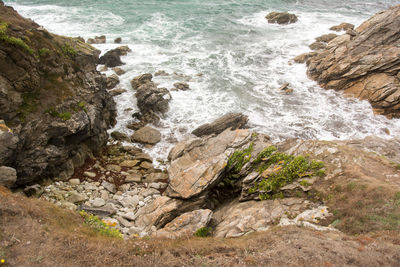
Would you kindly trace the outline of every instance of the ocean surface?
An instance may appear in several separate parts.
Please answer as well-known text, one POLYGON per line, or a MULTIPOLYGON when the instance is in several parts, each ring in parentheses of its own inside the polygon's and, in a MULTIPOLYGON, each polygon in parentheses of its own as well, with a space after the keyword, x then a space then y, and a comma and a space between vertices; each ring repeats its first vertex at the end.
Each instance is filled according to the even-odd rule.
MULTIPOLYGON (((162 87, 171 88, 176 81, 187 81, 192 90, 173 92, 169 112, 165 114, 157 128, 161 131, 164 140, 149 151, 154 158, 165 159, 173 144, 188 137, 193 129, 230 111, 243 113, 249 116, 251 128, 269 135, 276 141, 288 138, 319 139, 329 140, 362 138, 369 135, 375 135, 387 138, 400 135, 400 120, 389 120, 382 116, 375 116, 368 102, 345 98, 339 93, 322 89, 314 82, 307 78, 305 64, 287 64, 297 55, 311 50, 307 47, 316 37, 328 33, 331 26, 344 22, 352 23, 357 26, 374 14, 399 2, 394 0, 382 1, 358 1, 294 0, 278 1, 254 0, 250 1, 228 0, 148 0, 144 1, 130 0, 73 0, 65 1, 43 0, 17 0, 4 2, 13 7, 24 16, 32 19, 54 33, 75 37, 80 36, 85 39, 104 34, 107 38, 107 44, 94 45, 103 52, 119 46, 112 42, 117 36, 122 38, 122 45, 128 45, 133 51, 121 59, 126 63, 122 68, 128 72, 120 77, 121 81, 120 87, 129 91, 115 98, 118 108, 118 122, 114 129, 127 133, 133 133, 125 127, 132 119, 131 115, 138 110, 135 98, 129 82, 134 77, 143 73, 153 73, 161 69, 172 75, 152 79, 162 87), (299 19, 298 23, 287 25, 268 24, 264 16, 272 11, 288 11, 297 15, 299 19), (291 95, 282 94, 278 89, 283 82, 289 82, 294 91, 291 95)), ((111 75, 112 70, 105 73, 111 75)))

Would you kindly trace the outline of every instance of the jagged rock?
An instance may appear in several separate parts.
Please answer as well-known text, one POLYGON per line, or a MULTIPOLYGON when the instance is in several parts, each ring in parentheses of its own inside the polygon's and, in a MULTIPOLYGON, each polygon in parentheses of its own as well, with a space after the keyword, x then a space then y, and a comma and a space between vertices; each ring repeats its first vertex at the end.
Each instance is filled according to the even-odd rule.
POLYGON ((165 227, 153 233, 153 236, 157 237, 172 238, 180 238, 193 236, 193 235, 199 228, 206 227, 209 223, 211 219, 213 212, 208 209, 203 209, 201 210, 196 210, 191 212, 185 213, 176 218, 169 223, 165 225, 165 227))
POLYGON ((161 140, 161 133, 157 130, 151 127, 147 126, 144 127, 136 131, 131 137, 132 142, 135 142, 147 144, 151 144, 153 145, 157 143, 161 140))
POLYGON ((24 48, 20 46, 11 46, 6 42, 0 42, 0 118, 4 119, 11 128, 12 133, 0 132, 0 155, 1 165, 11 166, 17 170, 17 186, 34 183, 43 178, 51 178, 58 177, 66 179, 73 174, 75 168, 81 166, 90 154, 98 152, 107 141, 107 128, 114 124, 116 115, 115 104, 113 100, 106 90, 105 78, 95 69, 100 51, 76 38, 69 38, 52 34, 42 29, 34 22, 20 16, 10 7, 5 7, 3 2, 0 2, 0 11, 2 19, 9 18, 13 25, 7 27, 7 34, 11 37, 26 40, 29 32, 29 44, 24 48), (50 52, 39 53, 46 50, 50 52))
POLYGON ((265 17, 268 21, 268 23, 287 24, 293 23, 297 22, 298 19, 296 15, 295 14, 291 14, 287 12, 271 12, 265 17))
POLYGON ((114 215, 116 212, 117 211, 109 206, 107 206, 99 208, 91 207, 84 205, 80 206, 78 206, 77 209, 78 211, 82 210, 88 213, 89 213, 102 217, 108 217, 114 215))
POLYGON ((128 47, 130 46, 120 46, 114 49, 114 50, 118 52, 120 56, 124 56, 128 54, 126 53, 133 51, 128 47))
POLYGON ((280 199, 260 201, 254 201, 240 202, 234 201, 222 207, 215 211, 212 219, 216 227, 214 231, 214 237, 239 237, 254 232, 265 231, 272 226, 282 218, 289 215, 293 217, 310 208, 316 207, 316 205, 306 200, 298 198, 286 198, 284 199, 280 199))
POLYGON ((113 71, 119 76, 120 76, 126 73, 126 71, 118 67, 114 67, 116 68, 113 68, 113 71))
POLYGON ((159 172, 157 173, 151 173, 145 177, 144 181, 150 183, 164 181, 168 179, 168 175, 167 173, 159 172))
POLYGON ((334 26, 331 27, 330 30, 336 31, 338 32, 344 30, 342 31, 352 30, 354 29, 354 25, 349 23, 341 23, 341 24, 334 26))
POLYGON ((208 124, 208 123, 201 126, 194 130, 192 133, 193 134, 199 137, 206 135, 214 134, 218 134, 222 132, 227 129, 233 129, 231 130, 239 129, 244 127, 248 121, 248 117, 247 116, 240 113, 229 113, 219 118, 213 122, 208 124))
POLYGON ((203 198, 191 201, 183 201, 178 199, 174 199, 164 196, 160 196, 154 200, 154 201, 138 210, 135 216, 135 226, 144 231, 150 231, 153 225, 158 229, 161 228, 178 216, 188 211, 201 208, 204 202, 203 198))
POLYGON ((131 85, 134 90, 137 90, 140 86, 152 81, 153 75, 149 73, 147 73, 134 77, 131 81, 131 85))
POLYGON ((308 53, 304 53, 300 55, 295 57, 293 60, 294 62, 299 63, 305 63, 308 59, 309 58, 315 55, 315 52, 312 52, 308 53))
POLYGON ((11 187, 14 185, 17 179, 17 174, 16 170, 10 167, 5 166, 1 166, 0 169, 0 186, 11 187))
POLYGON ((119 38, 114 39, 114 43, 117 43, 118 44, 122 42, 122 38, 121 37, 117 37, 119 38))
POLYGON ((250 142, 253 142, 253 149, 252 153, 258 154, 266 145, 264 139, 261 135, 253 136, 249 130, 244 129, 232 131, 228 129, 217 136, 213 137, 205 137, 202 139, 194 141, 193 139, 179 144, 170 152, 178 158, 170 157, 173 160, 168 170, 169 174, 169 185, 165 192, 166 196, 188 199, 198 195, 208 190, 218 183, 222 177, 226 167, 228 158, 236 149, 248 148, 250 142))
POLYGON ((112 75, 107 77, 106 81, 106 85, 107 89, 111 89, 113 88, 120 83, 120 81, 117 75, 116 74, 112 74, 112 75))
POLYGON ((163 70, 160 70, 154 73, 156 74, 153 75, 158 76, 167 76, 170 74, 168 73, 167 72, 163 70))
POLYGON ((143 176, 137 173, 132 173, 130 174, 125 178, 125 182, 128 183, 136 182, 137 183, 141 182, 142 177, 143 176))
POLYGON ((130 141, 130 139, 128 135, 127 134, 116 131, 114 131, 111 133, 111 137, 116 140, 121 141, 130 141))
POLYGON ((173 86, 174 86, 176 90, 180 90, 185 91, 190 89, 188 84, 183 82, 176 82, 178 83, 174 83, 173 86))
POLYGON ((323 42, 317 41, 309 45, 309 48, 313 50, 319 50, 323 49, 327 47, 327 44, 323 42))
POLYGON ((92 206, 96 208, 98 208, 104 206, 106 202, 105 201, 104 199, 100 198, 95 198, 92 203, 92 206))
POLYGON ((110 183, 106 181, 103 181, 101 184, 105 189, 112 193, 115 193, 116 192, 116 188, 115 185, 110 183))
POLYGON ((389 117, 400 117, 400 81, 398 75, 400 68, 400 4, 382 12, 377 14, 362 24, 355 30, 358 35, 354 36, 346 34, 340 36, 330 41, 326 48, 319 51, 307 61, 308 69, 307 73, 311 78, 315 80, 323 87, 327 89, 344 90, 346 95, 368 100, 377 113, 385 115, 389 117))
POLYGON ((89 38, 87 41, 87 43, 92 44, 104 44, 106 41, 106 36, 102 35, 101 36, 97 36, 94 38, 89 38))
POLYGON ((118 95, 122 95, 120 94, 127 92, 127 90, 119 88, 120 89, 116 89, 109 91, 109 94, 113 97, 118 95))
POLYGON ((44 190, 39 184, 34 184, 36 185, 30 185, 32 186, 25 187, 23 191, 26 196, 31 197, 39 197, 43 194, 44 190))
POLYGON ((108 67, 113 67, 120 66, 124 64, 121 60, 120 57, 121 54, 119 50, 115 49, 114 49, 107 52, 101 57, 100 58, 98 62, 99 64, 103 64, 108 67))
POLYGON ((82 194, 78 193, 75 191, 71 191, 70 193, 69 191, 67 198, 69 202, 76 204, 82 203, 89 199, 88 198, 85 194, 82 194))
POLYGON ((119 164, 122 167, 127 167, 131 168, 136 166, 141 162, 138 160, 125 160, 119 164))
POLYGON ((325 34, 318 37, 316 39, 317 42, 322 42, 327 43, 329 42, 338 36, 337 34, 331 33, 329 34, 325 34))

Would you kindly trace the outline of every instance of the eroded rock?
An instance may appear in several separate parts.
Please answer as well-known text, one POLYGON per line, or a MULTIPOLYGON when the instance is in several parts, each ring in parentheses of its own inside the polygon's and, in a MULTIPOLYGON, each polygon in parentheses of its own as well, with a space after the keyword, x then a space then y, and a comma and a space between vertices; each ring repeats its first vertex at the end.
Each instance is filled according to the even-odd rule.
POLYGON ((298 19, 296 15, 295 14, 291 14, 287 12, 271 12, 265 17, 268 21, 268 23, 287 24, 293 23, 297 22, 298 19))
POLYGON ((232 130, 244 128, 248 121, 248 117, 247 116, 240 113, 229 113, 219 118, 211 123, 209 123, 202 125, 193 131, 191 133, 199 137, 206 135, 215 134, 219 134, 223 132, 224 130, 228 129, 232 129, 232 130))

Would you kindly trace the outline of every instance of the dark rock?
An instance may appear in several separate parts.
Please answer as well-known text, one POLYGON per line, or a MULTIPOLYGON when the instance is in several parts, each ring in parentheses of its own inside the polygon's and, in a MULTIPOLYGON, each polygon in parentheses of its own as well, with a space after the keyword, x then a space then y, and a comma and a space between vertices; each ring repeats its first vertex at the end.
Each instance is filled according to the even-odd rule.
POLYGON ((271 12, 265 17, 268 21, 268 23, 287 24, 293 23, 297 22, 298 19, 296 15, 295 14, 291 14, 287 12, 271 12))
POLYGON ((105 53, 99 60, 99 64, 103 64, 108 67, 114 67, 123 65, 124 63, 121 61, 120 56, 121 55, 119 50, 114 49, 105 53))
POLYGON ((111 89, 113 88, 120 83, 120 81, 117 75, 116 74, 112 74, 112 75, 107 77, 106 81, 106 85, 107 89, 111 89))
POLYGON ((137 90, 140 86, 152 81, 153 75, 149 73, 145 73, 147 74, 143 74, 136 77, 131 80, 131 85, 134 90, 137 90))
POLYGON ((24 189, 23 191, 26 196, 29 197, 36 197, 38 198, 43 194, 44 190, 39 184, 34 184, 36 185, 29 186, 25 188, 24 189))
POLYGON ((132 142, 135 142, 147 144, 153 144, 151 145, 158 143, 161 139, 161 135, 159 131, 151 127, 147 126, 144 127, 136 131, 131 137, 132 142))
POLYGON ((0 186, 11 187, 14 185, 17 179, 17 174, 16 170, 10 167, 2 166, 0 168, 0 186))
POLYGON ((114 50, 118 52, 119 54, 119 56, 124 56, 128 54, 126 53, 133 51, 127 46, 120 46, 114 49, 114 50))
POLYGON ((119 88, 120 89, 116 89, 109 91, 109 94, 114 97, 115 96, 119 95, 123 93, 127 92, 127 90, 119 88))
POLYGON ((193 131, 192 134, 193 134, 199 137, 201 136, 213 134, 218 134, 229 128, 233 130, 242 128, 246 125, 248 121, 248 117, 247 116, 240 113, 228 113, 211 123, 202 125, 193 131))
POLYGON ((354 25, 349 23, 341 23, 341 24, 334 26, 331 27, 330 30, 336 31, 338 32, 344 30, 342 31, 352 30, 354 29, 354 25))
POLYGON ((93 39, 94 38, 89 38, 87 41, 87 43, 92 44, 104 44, 106 41, 106 36, 102 35, 101 36, 97 36, 93 39))
POLYGON ((167 72, 163 70, 160 70, 154 73, 156 74, 153 75, 158 76, 167 76, 170 74, 168 73, 167 72))
POLYGON ((113 71, 119 76, 120 76, 126 73, 127 72, 122 69, 117 67, 116 67, 112 69, 114 70, 113 71))
POLYGON ((118 44, 122 42, 122 38, 121 37, 117 37, 119 38, 114 39, 114 43, 118 43, 118 44))
POLYGON ((190 89, 188 84, 183 82, 176 82, 178 83, 174 83, 173 86, 178 90, 180 90, 185 91, 190 89))
POLYGON ((130 138, 125 134, 117 131, 113 131, 111 134, 111 137, 116 140, 121 141, 130 141, 130 138))

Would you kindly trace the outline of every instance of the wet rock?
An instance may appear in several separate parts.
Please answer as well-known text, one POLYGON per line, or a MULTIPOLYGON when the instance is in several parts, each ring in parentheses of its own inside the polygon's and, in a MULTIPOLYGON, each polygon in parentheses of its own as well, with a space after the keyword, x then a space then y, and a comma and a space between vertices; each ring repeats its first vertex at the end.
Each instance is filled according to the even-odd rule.
POLYGON ((14 185, 17 179, 17 173, 15 169, 10 167, 2 166, 0 168, 0 186, 11 187, 14 185))
POLYGON ((106 82, 107 86, 106 84, 107 89, 111 89, 113 88, 120 83, 120 81, 117 75, 116 74, 112 74, 112 75, 107 77, 106 82))
POLYGON ((305 63, 308 59, 309 58, 315 55, 315 52, 312 52, 308 53, 304 53, 300 55, 295 57, 293 60, 294 62, 299 63, 305 63))
POLYGON ((156 74, 153 75, 158 76, 167 76, 170 74, 168 73, 167 72, 163 70, 160 70, 154 73, 156 74))
POLYGON ((316 39, 317 42, 322 42, 327 43, 329 42, 338 36, 337 34, 331 33, 329 34, 325 34, 318 37, 316 39))
POLYGON ((362 99, 367 99, 375 110, 377 114, 383 114, 390 118, 395 117, 400 117, 400 81, 397 76, 400 68, 400 63, 398 55, 400 54, 400 31, 400 6, 398 5, 378 14, 363 23, 355 30, 356 36, 345 34, 337 37, 329 42, 326 48, 319 51, 307 61, 308 70, 307 72, 308 76, 315 80, 323 87, 327 89, 343 90, 346 96, 353 96, 362 99))
POLYGON ((122 38, 121 37, 117 37, 119 38, 114 39, 114 43, 117 43, 118 44, 122 42, 122 38))
POLYGON ((351 30, 355 29, 354 28, 354 25, 349 23, 342 23, 338 25, 336 25, 331 27, 330 30, 339 32, 340 31, 346 31, 350 29, 351 30))
POLYGON ((116 68, 113 68, 113 71, 119 76, 120 76, 126 73, 126 71, 118 67, 114 67, 116 68))
POLYGON ((98 63, 101 64, 103 64, 108 67, 115 67, 120 66, 124 64, 121 60, 120 57, 120 51, 114 49, 107 52, 101 57, 100 58, 98 63))
POLYGON ((117 132, 119 131, 114 131, 111 133, 111 137, 115 140, 120 141, 130 141, 130 138, 125 133, 117 132))
POLYGON ((126 53, 133 51, 128 47, 130 46, 120 46, 116 48, 115 51, 117 51, 120 56, 124 56, 128 54, 126 53))
POLYGON ((271 12, 265 17, 268 21, 268 23, 287 24, 293 23, 297 22, 298 19, 296 15, 295 14, 291 14, 287 12, 271 12))
POLYGON ((317 41, 309 45, 309 48, 313 50, 320 50, 326 48, 327 44, 326 46, 326 43, 321 42, 317 41))
POLYGON ((161 133, 157 130, 151 127, 147 126, 144 127, 136 131, 131 137, 132 142, 136 142, 146 144, 151 144, 153 145, 157 143, 161 140, 161 133))
POLYGON ((169 223, 165 225, 165 227, 153 233, 153 236, 157 237, 172 238, 180 238, 193 236, 193 235, 199 228, 206 227, 209 223, 211 219, 213 212, 208 209, 203 209, 201 210, 196 210, 191 212, 185 213, 176 218, 169 223))
POLYGON ((116 89, 109 91, 109 93, 112 97, 123 94, 124 93, 128 91, 124 89, 119 88, 121 89, 116 89))
POLYGON ((104 44, 106 41, 106 36, 102 35, 101 36, 97 36, 94 38, 89 38, 87 41, 87 43, 92 44, 104 44))
POLYGON ((176 90, 181 90, 183 91, 190 90, 189 85, 187 83, 181 82, 176 82, 178 83, 174 83, 173 86, 174 86, 176 90))
POLYGON ((146 73, 133 78, 131 81, 131 85, 134 90, 137 90, 140 86, 152 81, 152 74, 148 73, 146 73))
POLYGON ((239 129, 243 128, 247 123, 248 122, 248 118, 247 116, 240 113, 229 113, 219 118, 211 123, 202 125, 193 131, 192 134, 193 134, 199 137, 206 135, 214 134, 218 134, 222 132, 227 129, 233 129, 231 130, 239 129))

